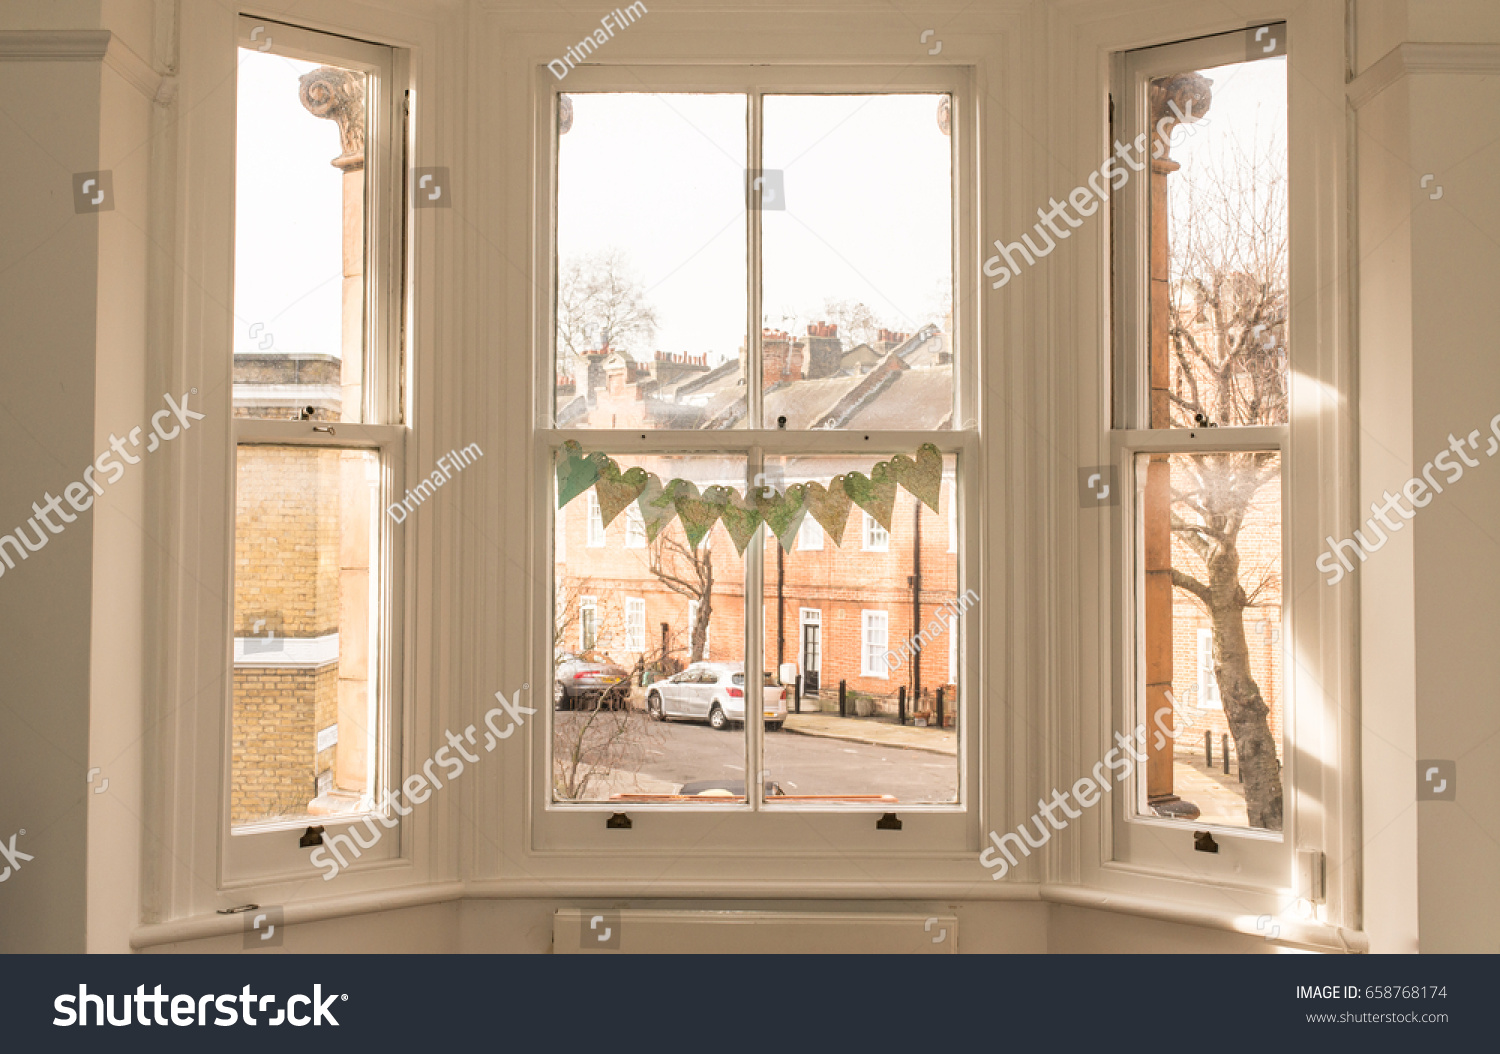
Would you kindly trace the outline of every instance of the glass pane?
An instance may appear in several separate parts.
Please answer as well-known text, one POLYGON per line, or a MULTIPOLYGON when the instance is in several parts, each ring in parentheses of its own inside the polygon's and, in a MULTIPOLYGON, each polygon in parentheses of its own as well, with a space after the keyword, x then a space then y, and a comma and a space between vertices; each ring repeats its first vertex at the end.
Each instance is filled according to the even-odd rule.
POLYGON ((591 93, 560 96, 557 187, 556 412, 559 427, 724 428, 742 424, 746 410, 744 375, 747 269, 744 183, 747 101, 744 95, 591 93))
MULTIPOLYGON (((766 537, 764 608, 767 677, 773 681, 791 672, 783 720, 777 706, 767 706, 764 765, 779 794, 770 803, 950 803, 958 801, 958 716, 963 696, 959 679, 957 642, 966 611, 979 599, 972 591, 959 597, 957 555, 948 549, 947 503, 953 500, 955 457, 944 456, 937 513, 898 487, 884 547, 868 547, 860 526, 866 514, 851 506, 841 530, 827 530, 823 548, 783 550, 774 537, 766 537)), ((778 489, 815 481, 826 488, 838 473, 871 471, 870 458, 800 457, 768 462, 768 481, 778 489)))
POLYGON ((317 420, 360 421, 364 330, 364 150, 366 74, 243 48, 239 49, 236 174, 234 412, 239 417, 295 419, 308 415, 317 420))
POLYGON ((1219 825, 1281 830, 1283 812, 1282 765, 1284 702, 1282 619, 1282 540, 1279 453, 1137 455, 1135 470, 1143 571, 1138 616, 1143 631, 1145 704, 1137 737, 1146 756, 1143 803, 1145 814, 1219 825))
MULTIPOLYGON (((584 516, 565 516, 567 559, 555 558, 553 766, 555 801, 720 801, 744 793, 746 751, 744 735, 744 564, 723 524, 718 521, 694 546, 679 515, 664 523, 666 505, 642 509, 649 540, 643 548, 630 546, 626 511, 616 503, 631 496, 592 491, 602 510, 602 545, 586 545, 584 516)), ((688 480, 701 491, 716 484, 744 489, 746 463, 743 457, 626 457, 616 459, 621 474, 639 466, 665 484, 675 479, 688 480)), ((584 507, 585 495, 578 495, 566 508, 584 507)))
POLYGON ((1163 156, 1152 163, 1150 197, 1151 427, 1274 425, 1287 422, 1287 182, 1286 65, 1284 56, 1181 73, 1151 81, 1150 124, 1169 138, 1157 138, 1163 156))
POLYGON ((768 96, 764 99, 764 178, 779 198, 762 200, 764 426, 773 429, 784 416, 787 428, 932 429, 951 427, 954 401, 952 356, 952 166, 947 94, 768 96))
POLYGON ((376 691, 376 582, 372 572, 377 552, 379 457, 368 451, 280 446, 240 446, 237 457, 231 819, 236 824, 347 814, 371 809, 377 756, 376 691))

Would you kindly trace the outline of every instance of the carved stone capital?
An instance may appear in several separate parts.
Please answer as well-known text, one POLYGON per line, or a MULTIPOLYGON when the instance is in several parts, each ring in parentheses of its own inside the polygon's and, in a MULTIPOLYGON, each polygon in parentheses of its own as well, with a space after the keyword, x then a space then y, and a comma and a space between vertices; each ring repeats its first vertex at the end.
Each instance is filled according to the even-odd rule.
POLYGON ((1212 105, 1212 80, 1194 72, 1186 72, 1152 81, 1149 94, 1150 129, 1153 140, 1161 138, 1162 159, 1170 156, 1170 137, 1177 124, 1202 120, 1212 105))
POLYGON ((354 71, 325 66, 306 73, 299 78, 299 98, 306 109, 315 116, 336 121, 339 130, 342 154, 330 163, 345 172, 363 169, 365 161, 365 75, 354 71))

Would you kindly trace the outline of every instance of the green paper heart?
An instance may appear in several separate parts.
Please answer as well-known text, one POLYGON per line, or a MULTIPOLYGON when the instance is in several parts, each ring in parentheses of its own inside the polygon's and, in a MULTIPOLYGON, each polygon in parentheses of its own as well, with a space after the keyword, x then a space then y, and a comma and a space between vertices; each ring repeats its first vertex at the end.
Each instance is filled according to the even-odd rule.
POLYGON ((942 455, 933 444, 924 444, 919 448, 916 460, 904 455, 898 455, 887 462, 891 477, 935 512, 939 512, 939 503, 941 491, 942 455))
POLYGON ((743 554, 762 522, 762 514, 754 500, 742 497, 732 488, 710 488, 710 490, 721 489, 728 492, 720 515, 720 519, 734 544, 738 553, 743 554))
POLYGON ((556 473, 558 492, 558 509, 563 507, 594 484, 599 477, 600 467, 607 458, 601 454, 583 455, 581 444, 571 440, 564 443, 557 456, 556 473))
POLYGON ((601 468, 599 478, 595 484, 603 525, 607 527, 618 515, 639 498, 647 483, 647 472, 637 465, 622 474, 614 460, 608 460, 601 468))
POLYGON ((869 476, 856 472, 845 474, 844 488, 849 497, 886 530, 890 530, 897 488, 896 481, 886 463, 875 463, 869 476))
POLYGON ((661 529, 667 525, 677 515, 675 506, 672 501, 659 477, 653 473, 647 473, 645 482, 637 500, 644 521, 648 543, 653 543, 661 529))
POLYGON ((696 549, 719 519, 724 505, 727 501, 727 494, 719 493, 729 488, 711 487, 701 495, 696 486, 687 480, 675 479, 668 486, 668 493, 683 525, 690 547, 696 549))
POLYGON ((768 486, 756 492, 755 501, 763 520, 781 544, 783 549, 790 550, 798 530, 808 511, 805 501, 806 487, 802 484, 792 484, 782 494, 768 486))
POLYGON ((851 500, 845 489, 845 478, 842 474, 833 477, 827 489, 819 482, 811 482, 805 485, 805 503, 808 511, 826 532, 836 546, 840 546, 849 515, 851 500))

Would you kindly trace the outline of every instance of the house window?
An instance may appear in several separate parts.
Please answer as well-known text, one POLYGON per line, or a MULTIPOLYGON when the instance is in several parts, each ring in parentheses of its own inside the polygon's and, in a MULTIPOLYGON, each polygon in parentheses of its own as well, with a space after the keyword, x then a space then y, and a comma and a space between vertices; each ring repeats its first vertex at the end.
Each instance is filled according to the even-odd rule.
POLYGON ((593 491, 589 491, 587 497, 587 545, 591 548, 602 548, 605 544, 605 526, 602 519, 601 509, 597 495, 593 491))
MULTIPOLYGON (((552 451, 558 501, 586 498, 591 522, 602 502, 602 527, 625 515, 627 541, 598 544, 588 559, 558 566, 554 607, 584 575, 686 615, 668 623, 644 660, 658 669, 667 710, 687 717, 713 701, 673 680, 687 664, 706 661, 768 694, 730 723, 738 746, 708 758, 674 735, 662 748, 667 762, 642 749, 629 759, 654 786, 724 779, 743 782, 745 769, 820 765, 783 754, 776 686, 760 684, 781 665, 801 663, 805 690, 815 676, 853 680, 860 669, 887 683, 888 621, 879 655, 839 645, 878 606, 919 599, 929 617, 961 574, 957 551, 945 561, 920 557, 909 542, 872 576, 861 552, 893 553, 892 539, 939 538, 977 436, 972 354, 963 343, 975 324, 972 305, 954 298, 956 200, 957 139, 950 126, 968 112, 953 101, 968 83, 958 71, 934 70, 913 87, 865 72, 806 80, 803 70, 763 67, 695 71, 693 90, 640 91, 640 73, 580 66, 539 116, 556 144, 552 167, 536 185, 555 187, 552 252, 536 260, 553 322, 551 356, 540 378, 553 414, 538 424, 538 445, 552 451), (861 177, 877 168, 886 184, 877 190, 861 177), (600 209, 602 200, 631 201, 630 209, 600 209), (848 91, 827 90, 842 77, 848 91)), ((857 806, 891 790, 890 770, 827 764, 800 777, 857 806)), ((903 787, 903 801, 957 806, 963 767, 955 756, 903 787)), ((607 780, 555 779, 551 802, 603 801, 620 786, 621 766, 607 780)), ((882 683, 855 689, 860 713, 897 713, 895 687, 882 683)), ((912 652, 911 673, 941 680, 941 658, 912 652)), ((749 786, 745 810, 804 807, 766 799, 762 785, 749 786)), ((577 753, 553 740, 554 771, 577 753)), ((686 811, 693 802, 661 802, 686 811)))
POLYGON ((1222 709, 1217 683, 1215 678, 1212 653, 1213 645, 1213 629, 1199 628, 1197 636, 1197 701, 1200 709, 1222 709))
POLYGON ((889 618, 887 611, 861 611, 862 641, 861 656, 861 676, 884 678, 888 676, 889 618))
POLYGON ((580 628, 579 647, 581 652, 590 652, 597 646, 599 633, 597 597, 592 596, 582 596, 579 603, 579 624, 580 628))
POLYGON ((638 504, 632 503, 626 508, 625 515, 626 530, 625 545, 626 549, 645 549, 647 544, 647 537, 644 516, 638 504))
POLYGON ((818 551, 824 549, 823 532, 815 518, 806 515, 799 526, 796 545, 799 551, 818 551))
MULTIPOLYGON (((395 691, 400 617, 394 599, 403 524, 432 514, 463 461, 416 466, 405 461, 401 401, 401 211, 376 204, 400 196, 405 164, 398 119, 395 51, 289 27, 275 31, 282 48, 270 53, 251 37, 256 20, 241 19, 237 59, 232 381, 234 492, 229 776, 225 818, 236 836, 224 840, 225 873, 236 876, 287 859, 286 828, 393 816, 382 792, 400 783, 400 763, 391 746, 400 700, 395 691)), ((389 845, 366 854, 365 862, 395 852, 389 845)), ((306 866, 306 853, 286 866, 306 866)))
POLYGON ((1119 139, 1147 147, 1134 166, 1121 159, 1116 170, 1117 256, 1116 445, 1126 477, 1134 559, 1132 624, 1140 638, 1132 726, 1183 728, 1189 714, 1157 719, 1179 702, 1172 688, 1197 683, 1202 704, 1222 706, 1246 779, 1210 789, 1175 761, 1172 738, 1148 734, 1134 817, 1280 832, 1289 795, 1284 787, 1282 726, 1287 703, 1279 648, 1246 646, 1246 624, 1278 615, 1282 602, 1282 480, 1289 466, 1290 334, 1286 26, 1261 35, 1276 45, 1247 52, 1244 32, 1126 54, 1119 139), (1176 676, 1175 663, 1197 665, 1176 676))
POLYGON ((646 603, 644 598, 628 597, 625 604, 626 630, 625 649, 629 652, 644 653, 646 646, 646 603))

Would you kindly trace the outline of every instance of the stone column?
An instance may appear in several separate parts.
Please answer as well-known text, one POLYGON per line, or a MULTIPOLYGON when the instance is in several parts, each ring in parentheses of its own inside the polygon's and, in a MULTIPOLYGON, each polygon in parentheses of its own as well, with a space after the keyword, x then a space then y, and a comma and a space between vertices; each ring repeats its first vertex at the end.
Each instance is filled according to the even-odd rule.
MULTIPOLYGON (((1149 457, 1143 499, 1143 534, 1144 574, 1143 621, 1145 640, 1147 759, 1146 774, 1148 803, 1166 812, 1193 818, 1199 810, 1173 793, 1174 740, 1154 735, 1158 727, 1153 717, 1164 708, 1172 712, 1163 722, 1175 729, 1175 709, 1168 694, 1173 683, 1173 611, 1170 460, 1165 454, 1149 457)), ((1153 140, 1149 190, 1149 387, 1151 428, 1170 428, 1170 293, 1167 176, 1181 166, 1170 159, 1170 134, 1179 121, 1169 103, 1194 116, 1205 114, 1211 103, 1211 82, 1197 73, 1188 72, 1156 80, 1150 85, 1149 120, 1153 140), (1154 157, 1160 139, 1161 157, 1154 157)))
MULTIPOLYGON (((338 736, 334 765, 335 792, 361 792, 369 785, 370 635, 373 488, 379 480, 364 451, 344 451, 341 456, 339 560, 339 655, 337 713, 338 736)), ((343 173, 341 420, 362 421, 365 281, 365 118, 366 74, 324 66, 301 76, 299 96, 305 108, 316 116, 337 122, 342 154, 330 162, 343 173)))

